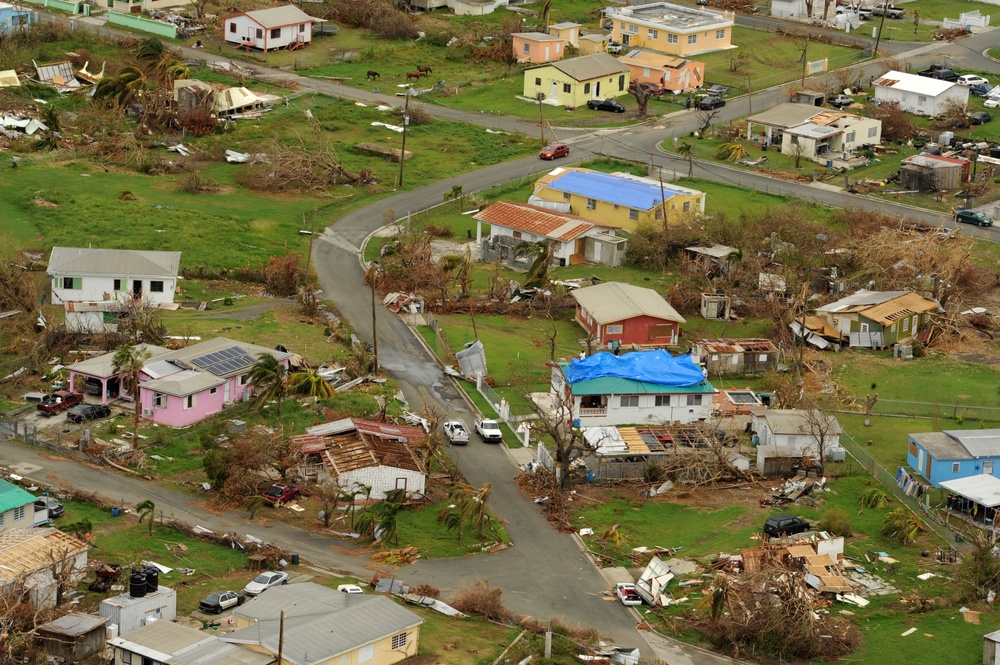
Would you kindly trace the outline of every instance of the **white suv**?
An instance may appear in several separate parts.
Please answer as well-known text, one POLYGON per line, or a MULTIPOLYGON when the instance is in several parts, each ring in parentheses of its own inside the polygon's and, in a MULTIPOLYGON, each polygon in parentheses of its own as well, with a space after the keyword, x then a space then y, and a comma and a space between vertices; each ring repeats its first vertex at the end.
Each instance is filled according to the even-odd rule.
POLYGON ((986 79, 980 76, 974 75, 964 75, 959 77, 956 81, 959 85, 967 86, 980 85, 980 84, 989 86, 990 82, 986 79))

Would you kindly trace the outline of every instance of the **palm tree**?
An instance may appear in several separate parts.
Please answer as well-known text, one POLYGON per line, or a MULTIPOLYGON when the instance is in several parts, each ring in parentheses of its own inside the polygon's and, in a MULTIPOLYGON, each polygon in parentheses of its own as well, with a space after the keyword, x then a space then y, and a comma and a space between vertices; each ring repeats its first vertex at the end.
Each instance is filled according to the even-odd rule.
POLYGON ((688 178, 693 177, 693 165, 694 151, 693 144, 687 141, 683 141, 677 148, 677 154, 686 160, 688 164, 688 178))
POLYGON ((143 92, 148 92, 149 81, 147 75, 137 67, 129 66, 123 68, 113 77, 102 79, 95 88, 94 99, 104 99, 112 102, 119 106, 126 106, 137 96, 141 96, 143 92))
POLYGON ((136 58, 142 62, 151 63, 156 63, 162 60, 168 52, 162 41, 154 37, 148 37, 139 41, 135 54, 136 58))
POLYGON ((274 356, 265 352, 258 355, 258 360, 249 371, 249 383, 257 395, 257 410, 260 411, 266 403, 273 400, 277 401, 277 412, 280 416, 281 402, 287 391, 285 381, 286 369, 274 356))
POLYGON ((457 506, 445 514, 444 521, 446 528, 457 532, 459 541, 465 527, 471 527, 475 529, 480 540, 484 537, 485 529, 491 518, 488 508, 488 502, 492 492, 491 483, 486 483, 479 490, 467 485, 458 485, 451 491, 450 498, 457 506))
POLYGON ((148 520, 149 536, 153 535, 155 512, 155 503, 150 499, 146 499, 136 505, 136 509, 139 523, 141 525, 143 521, 148 520))
POLYGON ((548 240, 543 239, 535 242, 522 241, 515 246, 513 251, 515 256, 536 256, 522 284, 522 288, 536 288, 543 287, 548 281, 548 271, 552 256, 552 247, 548 240))
POLYGON ((715 155, 716 159, 723 160, 729 162, 735 162, 746 157, 748 153, 742 143, 736 142, 722 143, 718 148, 715 155))
POLYGON ((444 193, 444 201, 454 200, 458 201, 460 211, 464 206, 464 191, 462 185, 454 185, 449 192, 444 193))
POLYGON ((289 392, 293 394, 321 398, 329 398, 335 396, 335 391, 328 381, 319 375, 317 370, 297 372, 291 375, 288 380, 287 385, 289 392))
POLYGON ((398 514, 405 499, 405 489, 396 489, 387 492, 383 501, 368 507, 358 516, 356 523, 356 531, 362 535, 378 540, 383 544, 391 540, 398 546, 398 514))
POLYGON ((113 358, 112 365, 113 372, 120 377, 120 382, 123 388, 132 396, 134 404, 134 412, 132 442, 133 455, 138 454, 139 430, 141 415, 140 387, 141 379, 141 373, 145 362, 151 355, 147 349, 129 345, 122 345, 117 350, 113 358))

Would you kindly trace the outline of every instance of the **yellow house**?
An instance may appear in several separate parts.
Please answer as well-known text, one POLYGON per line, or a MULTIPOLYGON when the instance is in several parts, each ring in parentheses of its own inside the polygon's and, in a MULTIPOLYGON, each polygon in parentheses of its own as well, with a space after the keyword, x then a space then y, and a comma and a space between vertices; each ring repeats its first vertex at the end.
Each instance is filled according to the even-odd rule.
POLYGON ((612 174, 581 168, 557 168, 536 180, 534 191, 528 203, 572 214, 594 222, 616 226, 628 231, 634 231, 640 223, 662 223, 665 206, 668 220, 704 213, 705 193, 672 183, 661 183, 657 180, 621 173, 612 174))
POLYGON ((564 39, 567 43, 575 47, 579 47, 579 41, 581 24, 570 22, 564 22, 548 26, 547 34, 564 39))
POLYGON ((281 665, 390 665, 417 654, 419 631, 422 618, 386 597, 373 595, 344 593, 313 583, 308 582, 272 588, 235 610, 233 614, 237 630, 222 637, 224 641, 241 645, 255 652, 276 655, 279 648, 281 615, 284 611, 284 635, 281 665))
POLYGON ((607 8, 606 17, 612 21, 612 40, 626 47, 641 48, 684 57, 733 48, 731 41, 734 22, 734 13, 714 11, 662 2, 641 5, 607 8))
POLYGON ((588 55, 596 53, 606 53, 608 43, 611 36, 599 33, 585 34, 580 36, 578 50, 579 55, 588 55))
POLYGON ((630 69, 607 53, 598 53, 526 68, 524 72, 524 96, 536 100, 540 94, 552 103, 569 107, 585 106, 588 100, 619 97, 628 94, 629 78, 630 69))

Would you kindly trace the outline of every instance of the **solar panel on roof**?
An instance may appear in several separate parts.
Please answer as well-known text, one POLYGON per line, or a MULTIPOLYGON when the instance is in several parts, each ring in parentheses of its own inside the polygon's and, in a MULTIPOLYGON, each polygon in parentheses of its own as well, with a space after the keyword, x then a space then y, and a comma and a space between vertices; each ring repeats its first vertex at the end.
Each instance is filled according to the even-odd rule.
POLYGON ((255 364, 257 360, 242 348, 233 346, 225 348, 218 351, 200 356, 191 360, 193 364, 217 376, 225 375, 245 369, 255 364))

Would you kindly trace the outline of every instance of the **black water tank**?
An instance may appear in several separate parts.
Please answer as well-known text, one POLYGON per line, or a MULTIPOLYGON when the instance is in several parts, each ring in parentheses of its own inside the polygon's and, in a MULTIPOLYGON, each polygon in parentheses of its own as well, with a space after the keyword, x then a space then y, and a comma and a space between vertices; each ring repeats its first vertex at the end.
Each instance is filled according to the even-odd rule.
POLYGON ((994 146, 990 148, 990 157, 993 158, 1000 158, 1000 146, 994 146))
POLYGON ((146 577, 146 583, 147 593, 154 593, 158 591, 158 579, 159 569, 152 567, 146 567, 143 571, 146 577))
POLYGON ((130 576, 130 597, 140 598, 143 597, 147 594, 147 586, 146 575, 140 571, 133 571, 130 576))

